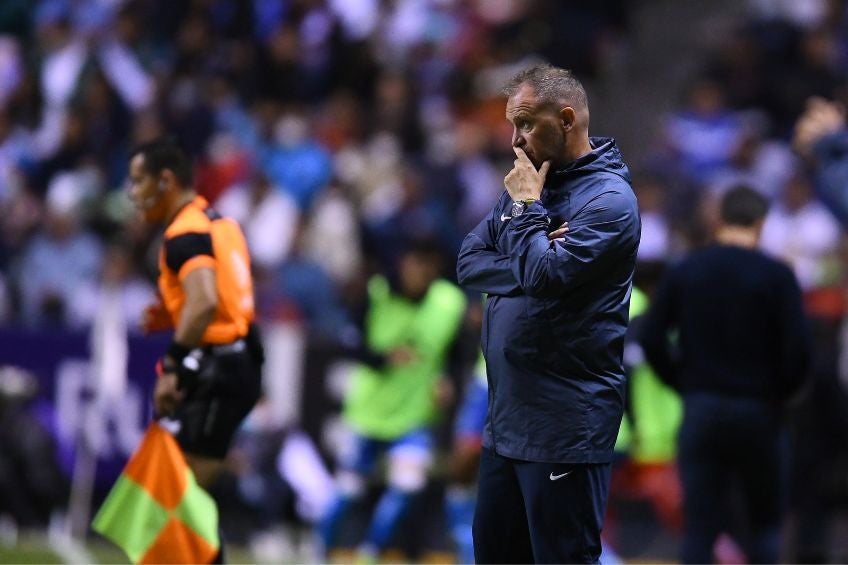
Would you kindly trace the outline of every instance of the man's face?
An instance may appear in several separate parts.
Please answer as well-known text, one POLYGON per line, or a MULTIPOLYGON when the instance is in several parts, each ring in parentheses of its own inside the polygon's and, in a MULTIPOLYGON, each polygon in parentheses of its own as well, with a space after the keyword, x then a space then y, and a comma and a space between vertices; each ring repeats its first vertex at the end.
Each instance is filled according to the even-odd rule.
POLYGON ((427 254, 411 252, 407 252, 402 257, 399 264, 400 268, 399 275, 401 290, 405 296, 414 300, 418 300, 424 296, 432 283, 438 278, 440 269, 438 259, 427 254))
POLYGON ((159 184, 163 181, 159 176, 151 174, 144 166, 144 154, 137 154, 131 159, 129 169, 129 196, 134 206, 146 222, 153 223, 161 221, 164 217, 164 192, 159 184))
POLYGON ((524 83, 508 101, 506 107, 506 118, 513 126, 512 145, 523 150, 537 169, 546 161, 550 160, 555 164, 562 161, 565 150, 565 135, 558 109, 555 105, 543 102, 537 98, 533 88, 524 83))

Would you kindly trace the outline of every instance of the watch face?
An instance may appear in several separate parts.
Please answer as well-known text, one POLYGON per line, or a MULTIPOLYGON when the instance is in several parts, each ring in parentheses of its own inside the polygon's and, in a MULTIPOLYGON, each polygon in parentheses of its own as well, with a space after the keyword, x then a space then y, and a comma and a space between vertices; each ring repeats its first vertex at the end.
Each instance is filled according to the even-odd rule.
POLYGON ((521 201, 513 202, 511 212, 511 216, 514 217, 521 216, 519 215, 523 214, 526 208, 526 204, 521 201))

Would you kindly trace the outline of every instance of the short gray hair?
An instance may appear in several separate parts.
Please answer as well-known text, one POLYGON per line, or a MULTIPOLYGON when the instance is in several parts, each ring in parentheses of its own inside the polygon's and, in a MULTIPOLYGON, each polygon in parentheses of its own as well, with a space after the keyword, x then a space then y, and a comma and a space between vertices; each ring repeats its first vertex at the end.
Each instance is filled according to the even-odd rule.
POLYGON ((563 99, 567 100, 573 107, 588 109, 588 101, 586 92, 580 81, 574 76, 570 70, 559 68, 546 63, 542 63, 523 70, 516 74, 507 82, 502 91, 507 97, 511 97, 517 93, 521 86, 525 84, 533 88, 535 94, 543 101, 548 103, 557 104, 563 99))

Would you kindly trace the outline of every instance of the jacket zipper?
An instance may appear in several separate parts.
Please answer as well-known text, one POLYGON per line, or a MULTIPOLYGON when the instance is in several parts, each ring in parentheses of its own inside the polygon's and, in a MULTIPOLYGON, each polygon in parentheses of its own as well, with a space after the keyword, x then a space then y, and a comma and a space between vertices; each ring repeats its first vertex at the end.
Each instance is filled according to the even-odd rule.
MULTIPOLYGON (((489 386, 489 390, 490 400, 489 404, 491 407, 490 424, 492 437, 492 447, 494 452, 497 453, 497 444, 495 428, 495 405, 496 407, 495 397, 496 389, 495 384, 495 380, 492 376, 488 374, 488 365, 487 368, 487 379, 489 386)), ((488 359, 489 346, 491 327, 491 312, 494 306, 494 300, 497 299, 491 296, 487 298, 486 309, 486 322, 488 330, 486 337, 486 341, 484 345, 484 358, 488 359)))

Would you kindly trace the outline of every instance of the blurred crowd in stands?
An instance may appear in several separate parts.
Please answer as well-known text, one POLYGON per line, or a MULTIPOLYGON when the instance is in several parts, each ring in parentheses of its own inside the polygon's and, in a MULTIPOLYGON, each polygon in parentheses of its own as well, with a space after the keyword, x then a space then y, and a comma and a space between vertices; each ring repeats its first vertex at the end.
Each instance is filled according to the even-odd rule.
POLYGON ((128 150, 135 144, 163 134, 175 136, 196 160, 196 188, 225 213, 243 222, 261 280, 263 314, 283 309, 319 330, 334 327, 346 289, 368 269, 389 269, 406 236, 434 236, 451 254, 502 188, 499 162, 508 157, 509 139, 498 92, 503 78, 528 60, 542 57, 588 74, 609 39, 623 32, 623 11, 617 2, 597 3, 572 12, 552 3, 491 2, 267 1, 124 2, 55 0, 34 3, 11 0, 0 11, 2 86, 0 94, 0 204, 3 208, 3 321, 30 326, 82 327, 91 322, 101 279, 114 275, 124 282, 128 313, 137 312, 155 263, 149 252, 151 236, 133 222, 122 193, 128 150), (552 32, 559 23, 579 17, 585 38, 565 38, 552 32))
MULTIPOLYGON (((296 323, 311 340, 332 339, 355 315, 369 274, 392 272, 407 242, 424 237, 439 242, 448 261, 444 277, 454 280, 453 265, 461 239, 492 207, 513 157, 500 87, 515 71, 541 59, 573 70, 585 83, 590 95, 604 84, 607 61, 624 57, 636 31, 629 16, 639 2, 529 0, 4 0, 0 5, 0 325, 31 330, 83 331, 93 324, 104 289, 119 289, 128 329, 135 331, 144 306, 153 299, 158 235, 135 219, 124 190, 130 148, 161 135, 173 135, 195 159, 195 187, 222 213, 243 223, 256 273, 259 318, 296 323)), ((647 294, 664 264, 708 240, 720 194, 740 183, 764 193, 772 204, 763 235, 763 248, 791 264, 804 291, 818 337, 814 384, 795 416, 799 441, 795 509, 799 536, 824 535, 835 496, 848 497, 845 481, 847 412, 837 367, 848 261, 842 227, 815 195, 811 177, 788 143, 795 123, 809 95, 848 102, 848 16, 842 2, 748 0, 721 41, 716 40, 680 94, 679 104, 663 114, 633 117, 644 133, 638 161, 629 160, 641 209, 643 228, 637 283, 647 294)), ((644 480, 618 487, 628 496, 663 490, 656 510, 675 528, 675 490, 644 480)), ((473 317, 469 317, 468 342, 474 344, 473 317)), ((616 131, 590 131, 595 135, 617 135, 616 131)))

